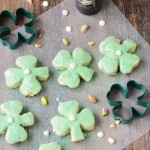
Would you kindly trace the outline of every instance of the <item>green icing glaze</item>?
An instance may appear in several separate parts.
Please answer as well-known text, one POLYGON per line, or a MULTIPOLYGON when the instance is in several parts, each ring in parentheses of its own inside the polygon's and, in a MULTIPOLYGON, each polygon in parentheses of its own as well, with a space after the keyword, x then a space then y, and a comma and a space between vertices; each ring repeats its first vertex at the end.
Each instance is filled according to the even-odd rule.
POLYGON ((52 143, 42 144, 39 149, 40 150, 61 150, 61 146, 56 142, 50 142, 52 143))
POLYGON ((16 65, 20 68, 11 68, 7 70, 6 69, 5 75, 6 81, 6 85, 11 88, 15 88, 20 87, 20 92, 25 96, 33 96, 37 94, 41 91, 41 85, 39 81, 45 81, 47 80, 49 76, 49 72, 47 67, 36 67, 37 61, 37 60, 34 56, 30 55, 26 55, 28 56, 22 56, 17 58, 16 63, 16 65))
POLYGON ((116 75, 119 67, 120 72, 124 74, 132 73, 131 72, 135 67, 137 67, 140 61, 140 58, 136 55, 131 53, 134 53, 136 49, 137 45, 136 44, 133 40, 128 39, 121 44, 120 45, 120 40, 113 36, 111 36, 107 38, 102 42, 101 41, 100 48, 100 53, 104 55, 104 57, 99 61, 98 65, 100 70, 109 75, 116 75))
POLYGON ((73 142, 77 142, 85 139, 84 135, 82 131, 83 130, 87 131, 91 131, 94 129, 95 125, 95 119, 93 114, 91 110, 87 108, 82 110, 79 114, 79 105, 77 101, 73 100, 70 101, 64 102, 59 104, 58 109, 58 111, 61 116, 55 116, 55 117, 51 119, 51 123, 53 127, 53 131, 59 136, 64 136, 70 133, 71 135, 71 141, 73 142))
POLYGON ((1 112, 0 113, 0 134, 5 134, 5 138, 8 143, 10 144, 14 144, 16 143, 25 141, 27 138, 27 133, 23 127, 25 127, 32 126, 34 123, 34 118, 32 113, 31 112, 21 115, 20 114, 22 111, 23 107, 22 103, 18 100, 11 100, 13 101, 8 101, 1 104, 0 107, 1 112))
POLYGON ((53 62, 52 62, 56 70, 60 70, 61 71, 60 75, 58 79, 58 82, 62 85, 63 85, 67 86, 71 88, 75 88, 79 86, 80 80, 80 76, 83 80, 87 81, 89 81, 91 80, 94 73, 94 70, 87 67, 91 61, 92 59, 92 58, 89 53, 80 48, 77 48, 73 51, 72 56, 69 51, 63 50, 59 51, 55 58, 54 58, 53 62))

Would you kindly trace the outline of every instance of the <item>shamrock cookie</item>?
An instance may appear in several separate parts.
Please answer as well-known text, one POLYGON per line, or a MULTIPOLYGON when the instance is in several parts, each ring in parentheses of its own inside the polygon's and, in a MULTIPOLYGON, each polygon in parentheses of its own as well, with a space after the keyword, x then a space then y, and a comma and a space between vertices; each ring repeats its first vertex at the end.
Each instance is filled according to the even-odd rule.
POLYGON ((56 142, 52 142, 47 144, 42 144, 39 149, 40 150, 61 150, 61 146, 56 142))
POLYGON ((73 51, 72 56, 69 51, 63 50, 59 51, 56 57, 54 58, 53 63, 54 66, 56 70, 60 70, 61 72, 60 77, 59 75, 58 82, 62 85, 63 85, 67 86, 71 88, 75 88, 79 86, 80 80, 80 76, 83 80, 88 81, 90 81, 92 78, 94 71, 94 70, 87 67, 91 61, 92 59, 89 53, 80 48, 77 48, 73 51))
POLYGON ((77 142, 85 139, 84 135, 82 131, 83 130, 87 131, 91 131, 94 129, 95 123, 95 119, 93 114, 91 110, 87 108, 82 110, 79 114, 79 105, 77 101, 73 100, 65 102, 59 104, 58 111, 61 116, 55 116, 55 117, 51 119, 51 123, 53 127, 53 131, 59 136, 64 136, 70 133, 71 135, 71 141, 73 142, 77 142))
POLYGON ((120 45, 120 40, 113 36, 111 36, 107 38, 102 42, 101 41, 100 48, 100 53, 104 55, 104 57, 99 61, 98 65, 100 70, 109 75, 116 75, 119 67, 120 72, 124 74, 132 73, 131 72, 135 67, 137 67, 140 61, 140 59, 137 55, 133 54, 135 51, 137 46, 135 42, 132 40, 128 39, 121 44, 120 45))
POLYGON ((6 140, 9 144, 13 144, 25 141, 27 138, 27 133, 23 127, 25 127, 32 126, 34 123, 34 118, 32 113, 31 112, 21 115, 20 114, 22 111, 23 107, 22 103, 18 100, 11 100, 13 101, 8 101, 1 104, 0 107, 0 134, 5 134, 5 138, 6 140))
POLYGON ((22 56, 17 58, 16 63, 16 65, 20 68, 8 68, 10 69, 6 70, 5 75, 6 81, 6 85, 11 88, 15 88, 20 87, 20 92, 25 96, 33 96, 37 94, 41 91, 41 85, 39 81, 45 81, 48 79, 49 75, 48 67, 36 67, 37 61, 37 60, 34 56, 30 55, 25 55, 27 56, 22 56))

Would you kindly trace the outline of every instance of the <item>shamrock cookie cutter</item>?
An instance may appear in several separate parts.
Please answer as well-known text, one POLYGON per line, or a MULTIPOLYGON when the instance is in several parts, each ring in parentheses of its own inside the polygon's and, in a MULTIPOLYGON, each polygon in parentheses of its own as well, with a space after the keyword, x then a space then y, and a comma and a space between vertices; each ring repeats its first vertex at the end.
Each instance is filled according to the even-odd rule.
POLYGON ((0 24, 0 41, 3 45, 8 47, 8 48, 12 50, 16 49, 19 45, 20 40, 21 40, 28 44, 32 44, 31 43, 33 40, 35 36, 36 31, 35 30, 35 29, 31 27, 33 24, 34 18, 34 14, 30 12, 23 8, 18 8, 16 11, 16 19, 14 16, 10 11, 6 10, 2 11, 0 15, 0 21, 2 17, 8 17, 16 26, 18 23, 18 16, 21 15, 22 15, 30 19, 30 21, 24 24, 25 30, 25 32, 30 34, 31 36, 28 38, 24 36, 24 35, 19 32, 18 32, 16 41, 13 43, 12 44, 7 41, 8 40, 3 39, 4 37, 9 35, 11 34, 11 30, 10 27, 6 26, 1 26, 0 24))
POLYGON ((108 93, 107 94, 107 103, 111 106, 113 106, 112 111, 112 115, 115 120, 120 120, 122 124, 124 124, 129 123, 132 119, 134 114, 135 115, 136 115, 140 117, 143 117, 147 111, 149 107, 149 103, 144 100, 143 99, 144 96, 146 92, 147 91, 145 86, 141 84, 139 84, 135 81, 134 80, 130 80, 127 84, 127 89, 125 89, 119 84, 113 84, 110 89, 108 93), (112 100, 110 94, 111 96, 112 91, 115 89, 119 90, 124 96, 126 98, 128 98, 129 94, 128 96, 128 90, 130 86, 131 88, 131 86, 143 92, 142 93, 142 94, 136 98, 136 104, 145 108, 144 112, 142 112, 136 108, 135 107, 131 107, 130 110, 130 115, 128 119, 124 119, 120 116, 118 116, 114 113, 119 109, 123 107, 122 106, 123 102, 120 100, 112 100))

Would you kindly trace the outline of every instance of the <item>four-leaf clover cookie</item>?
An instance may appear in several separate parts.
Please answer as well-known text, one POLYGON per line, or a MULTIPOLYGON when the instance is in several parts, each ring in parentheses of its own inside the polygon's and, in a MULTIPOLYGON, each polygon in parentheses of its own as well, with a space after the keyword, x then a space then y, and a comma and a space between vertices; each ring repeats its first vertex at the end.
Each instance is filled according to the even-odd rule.
POLYGON ((56 142, 50 142, 52 143, 42 144, 39 149, 40 150, 61 150, 61 146, 56 142))
POLYGON ((92 78, 94 71, 94 70, 87 67, 91 61, 92 59, 92 58, 89 53, 80 48, 76 48, 71 55, 69 51, 63 50, 59 51, 55 58, 54 58, 53 62, 52 62, 56 70, 60 70, 61 71, 60 75, 58 79, 58 82, 62 85, 63 85, 67 86, 71 88, 75 88, 79 86, 80 80, 80 76, 83 80, 87 81, 90 81, 92 78))
POLYGON ((102 42, 101 41, 100 48, 100 53, 104 55, 104 57, 99 61, 98 66, 100 70, 109 75, 116 75, 119 67, 120 72, 124 74, 132 73, 131 72, 135 67, 137 67, 140 61, 140 59, 137 55, 133 54, 135 51, 137 46, 135 42, 134 41, 129 39, 125 40, 122 44, 120 44, 120 40, 113 36, 111 36, 107 38, 102 42))
POLYGON ((16 143, 25 141, 27 138, 27 133, 23 127, 25 127, 32 126, 34 123, 34 118, 32 113, 31 112, 25 113, 27 114, 20 115, 20 114, 22 111, 23 107, 22 103, 18 100, 11 100, 13 101, 8 101, 1 104, 0 107, 0 134, 5 134, 5 137, 6 141, 10 144, 14 144, 16 143))
POLYGON ((6 85, 11 88, 15 88, 20 87, 20 92, 25 96, 33 96, 37 94, 41 91, 41 85, 39 81, 45 81, 48 79, 49 75, 48 67, 36 67, 37 61, 37 60, 34 56, 30 55, 25 55, 27 56, 22 56, 18 57, 16 61, 16 66, 17 64, 18 68, 8 68, 10 69, 6 70, 5 75, 6 81, 6 85))
POLYGON ((73 100, 65 102, 59 104, 58 109, 58 111, 61 116, 55 116, 55 117, 51 119, 51 125, 52 123, 54 133, 55 133, 59 136, 64 136, 70 133, 71 135, 71 141, 73 142, 77 142, 85 139, 84 135, 82 131, 83 130, 87 131, 91 131, 94 129, 95 125, 95 119, 93 114, 91 110, 87 108, 82 110, 79 114, 79 104, 77 101, 73 100))

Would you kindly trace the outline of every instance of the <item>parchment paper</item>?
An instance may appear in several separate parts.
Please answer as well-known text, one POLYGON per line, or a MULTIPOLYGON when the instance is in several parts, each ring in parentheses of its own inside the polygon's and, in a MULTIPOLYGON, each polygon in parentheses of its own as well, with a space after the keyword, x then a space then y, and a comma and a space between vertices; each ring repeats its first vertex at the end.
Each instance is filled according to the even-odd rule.
MULTIPOLYGON (((40 39, 36 39, 35 41, 41 41, 44 46, 40 49, 36 49, 33 44, 30 46, 23 43, 21 45, 16 51, 11 51, 7 48, 1 45, 0 46, 1 53, 0 54, 0 81, 1 85, 0 96, 0 103, 9 100, 17 99, 21 101, 25 107, 24 112, 32 111, 35 117, 35 124, 33 127, 27 128, 28 135, 28 139, 26 142, 14 145, 10 145, 5 142, 4 135, 0 136, 0 150, 37 150, 41 144, 55 141, 61 144, 63 150, 119 150, 126 146, 142 135, 150 129, 150 113, 148 112, 144 118, 135 118, 130 124, 117 126, 115 129, 110 129, 109 126, 114 121, 110 114, 108 117, 101 117, 101 111, 104 106, 110 109, 112 108, 107 105, 105 96, 107 92, 112 84, 118 82, 124 86, 126 85, 127 81, 133 79, 143 84, 147 87, 149 94, 150 88, 150 70, 149 66, 150 64, 149 45, 144 40, 135 30, 114 4, 109 0, 105 0, 102 11, 96 15, 90 17, 80 14, 75 7, 74 1, 70 0, 65 0, 64 2, 51 9, 35 19, 34 25, 36 29, 43 28, 45 32, 44 37, 40 39), (52 132, 52 127, 50 124, 50 119, 58 114, 57 108, 59 102, 56 100, 63 101, 73 100, 72 99, 78 100, 81 107, 89 107, 94 112, 96 119, 96 126, 94 131, 88 133, 87 139, 81 142, 72 144, 70 141, 70 136, 60 138, 52 132), (135 40, 138 44, 137 53, 141 59, 140 65, 129 75, 123 75, 119 73, 117 76, 107 76, 99 70, 97 64, 102 56, 98 51, 99 43, 111 34, 119 38, 123 41, 128 38, 135 40), (10 89, 5 85, 4 71, 10 67, 15 67, 15 61, 18 56, 32 54, 37 57, 39 66, 48 66, 50 71, 50 77, 48 81, 42 83, 42 89, 41 93, 34 97, 25 97, 21 95, 18 89, 10 89), (93 56, 93 60, 90 67, 94 68, 95 72, 94 76, 91 82, 81 82, 79 88, 72 89, 59 85, 57 81, 59 74, 52 65, 52 61, 54 57, 60 49, 64 49, 72 51, 77 47, 80 47, 88 51, 93 56), (97 97, 99 103, 93 104, 88 102, 87 97, 88 94, 92 94, 97 97), (49 105, 45 107, 41 105, 40 98, 44 95, 48 97, 49 105), (85 33, 80 33, 80 26, 87 23, 90 27, 89 31, 85 33), (71 43, 71 44, 67 47, 62 44, 62 38, 67 37, 71 43), (108 142, 108 137, 112 137, 116 139, 117 143, 111 146, 108 142), (97 138, 97 132, 101 130, 105 133, 104 138, 97 138), (62 10, 66 8, 70 12, 68 16, 62 16, 62 10), (99 20, 102 19, 106 21, 106 25, 103 27, 99 27, 99 20), (65 26, 72 26, 73 30, 69 34, 65 30, 65 26), (46 130, 50 130, 51 133, 49 137, 45 137, 42 133, 46 130), (87 41, 95 41, 96 44, 92 47, 87 46, 87 41)), ((134 95, 132 100, 135 101, 135 97, 134 95)), ((15 33, 22 28, 20 28, 13 33, 15 33)), ((129 100, 129 104, 131 104, 129 100)))

